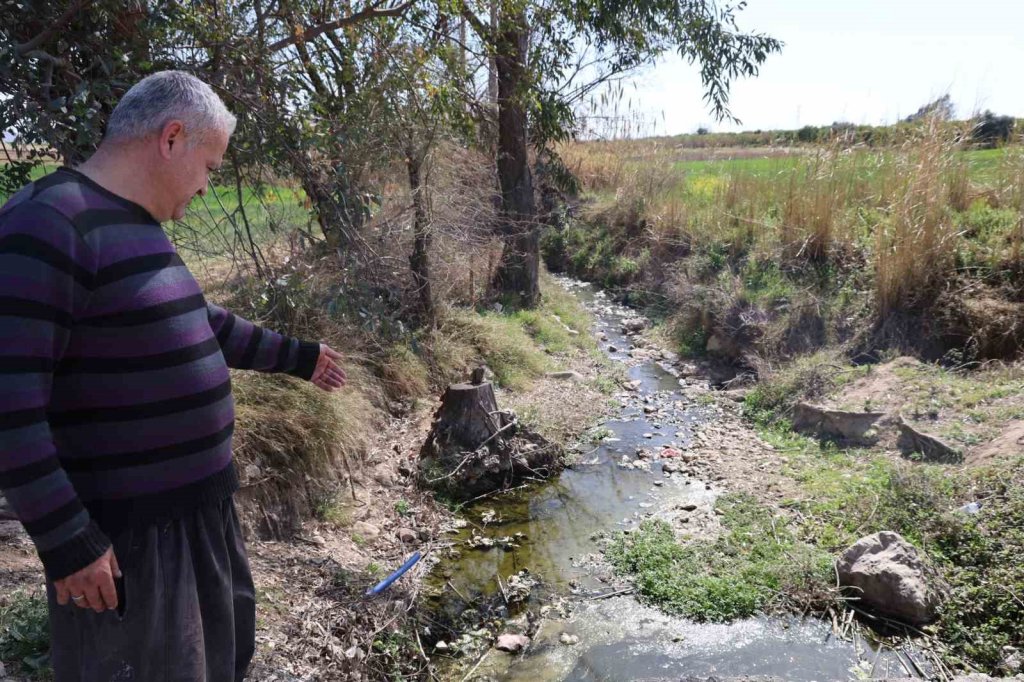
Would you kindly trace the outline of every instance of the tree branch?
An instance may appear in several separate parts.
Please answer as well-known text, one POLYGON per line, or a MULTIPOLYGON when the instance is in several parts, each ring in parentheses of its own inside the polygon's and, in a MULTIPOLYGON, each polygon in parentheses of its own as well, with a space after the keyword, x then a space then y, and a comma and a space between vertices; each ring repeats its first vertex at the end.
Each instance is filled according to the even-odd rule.
POLYGON ((414 4, 416 0, 407 0, 401 4, 387 9, 378 9, 378 5, 371 5, 351 15, 307 29, 300 35, 291 35, 272 44, 268 48, 270 52, 277 52, 290 46, 300 41, 305 42, 313 39, 326 32, 332 32, 338 29, 372 19, 390 17, 396 17, 401 15, 414 4))
POLYGON ((87 7, 94 0, 77 0, 52 24, 36 36, 28 41, 15 46, 15 53, 20 57, 22 57, 46 43, 68 23, 73 19, 76 14, 87 7))
POLYGON ((482 41, 488 44, 493 43, 493 27, 489 27, 485 24, 467 7, 463 5, 460 12, 461 16, 469 23, 482 41))

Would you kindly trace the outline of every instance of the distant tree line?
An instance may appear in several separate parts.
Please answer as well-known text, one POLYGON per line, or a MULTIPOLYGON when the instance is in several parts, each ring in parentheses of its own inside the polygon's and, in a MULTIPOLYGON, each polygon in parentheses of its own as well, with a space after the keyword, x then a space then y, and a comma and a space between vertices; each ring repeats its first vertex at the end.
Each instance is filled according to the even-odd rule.
MULTIPOLYGON (((927 119, 913 118, 888 126, 855 125, 849 122, 837 121, 825 126, 806 125, 796 130, 756 130, 733 133, 713 133, 703 129, 694 134, 686 134, 672 137, 670 142, 684 147, 703 148, 781 146, 794 146, 838 143, 849 146, 883 147, 901 144, 919 137, 927 119)), ((992 148, 1018 141, 1024 126, 1024 121, 1010 116, 1000 116, 987 111, 968 121, 944 121, 950 130, 950 135, 963 142, 981 148, 992 148)))

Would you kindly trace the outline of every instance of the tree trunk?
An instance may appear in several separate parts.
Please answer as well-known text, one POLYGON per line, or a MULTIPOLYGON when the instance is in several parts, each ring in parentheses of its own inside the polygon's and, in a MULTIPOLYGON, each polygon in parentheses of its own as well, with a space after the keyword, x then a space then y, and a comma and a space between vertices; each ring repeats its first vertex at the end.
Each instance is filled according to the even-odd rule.
POLYGON ((456 443, 467 450, 476 450, 502 427, 492 383, 478 384, 467 383, 450 385, 442 397, 441 407, 437 411, 432 433, 433 438, 443 443, 456 443))
MULTIPOLYGON (((498 83, 497 68, 493 54, 488 57, 488 103, 492 105, 496 104, 498 100, 498 83)), ((497 32, 498 16, 498 0, 490 0, 490 27, 493 32, 497 32)))
POLYGON ((502 198, 502 214, 505 242, 502 260, 495 277, 495 285, 500 292, 517 298, 524 307, 534 307, 539 299, 539 235, 537 231, 535 202, 528 156, 527 113, 523 101, 527 77, 526 67, 528 35, 525 12, 520 10, 511 16, 501 16, 496 59, 498 82, 498 151, 497 166, 502 198))
POLYGON ((420 312, 425 323, 432 325, 434 321, 434 304, 430 280, 429 252, 432 239, 425 190, 422 184, 421 174, 423 158, 418 150, 409 148, 407 152, 407 165, 409 184, 414 210, 414 237, 413 250, 409 260, 420 308, 420 312))

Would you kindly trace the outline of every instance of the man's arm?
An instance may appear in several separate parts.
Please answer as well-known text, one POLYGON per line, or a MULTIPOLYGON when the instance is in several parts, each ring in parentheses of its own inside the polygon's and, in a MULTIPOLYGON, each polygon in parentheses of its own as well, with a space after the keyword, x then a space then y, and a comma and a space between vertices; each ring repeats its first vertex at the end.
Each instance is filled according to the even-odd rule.
POLYGON ((283 372, 312 382, 323 390, 332 391, 343 386, 346 382, 345 372, 340 366, 341 355, 326 345, 301 341, 263 328, 218 306, 207 303, 209 323, 217 338, 228 366, 237 369, 249 369, 267 372, 283 372))
MULTIPOLYGON (((34 542, 48 577, 58 583, 88 568, 110 554, 111 542, 90 518, 59 461, 47 417, 54 369, 65 351, 73 319, 88 298, 96 265, 95 256, 68 220, 49 206, 26 201, 0 215, 0 385, 0 488, 34 542)), ((108 586, 75 580, 73 594, 86 605, 103 608, 102 598, 108 586)))
POLYGON ((321 351, 320 344, 300 341, 263 328, 214 304, 207 304, 210 325, 217 338, 228 366, 235 369, 248 369, 266 372, 282 372, 307 380, 312 379, 321 351))

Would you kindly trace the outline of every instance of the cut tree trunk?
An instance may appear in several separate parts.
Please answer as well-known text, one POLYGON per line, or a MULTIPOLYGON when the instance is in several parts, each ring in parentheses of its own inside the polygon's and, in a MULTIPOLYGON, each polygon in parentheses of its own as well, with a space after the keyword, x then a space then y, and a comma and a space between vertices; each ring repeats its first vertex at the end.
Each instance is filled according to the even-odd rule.
POLYGON ((430 432, 420 451, 419 469, 422 484, 442 492, 453 499, 472 499, 482 494, 508 488, 524 478, 545 478, 561 467, 560 449, 554 444, 518 424, 514 412, 499 412, 492 383, 482 381, 483 369, 474 373, 471 383, 453 384, 445 391, 430 432))
POLYGON ((478 384, 465 383, 450 385, 442 398, 442 404, 436 415, 434 432, 450 443, 454 442, 469 450, 475 450, 494 436, 502 426, 492 383, 487 382, 478 384))

